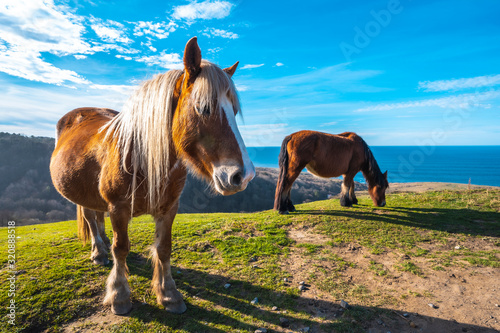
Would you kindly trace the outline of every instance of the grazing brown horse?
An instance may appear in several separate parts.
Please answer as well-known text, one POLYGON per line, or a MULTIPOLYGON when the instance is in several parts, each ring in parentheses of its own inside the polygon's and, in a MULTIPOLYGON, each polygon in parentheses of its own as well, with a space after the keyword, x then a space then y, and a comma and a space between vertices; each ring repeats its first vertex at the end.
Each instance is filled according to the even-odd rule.
POLYGON ((171 70, 143 83, 124 106, 122 112, 98 108, 80 108, 67 113, 57 124, 57 143, 52 156, 50 169, 54 185, 63 196, 78 205, 80 228, 84 234, 92 238, 92 259, 97 263, 104 264, 108 262, 106 246, 110 244, 104 232, 103 212, 109 212, 113 231, 113 243, 111 248, 114 264, 108 279, 104 304, 109 304, 114 314, 124 314, 130 311, 132 306, 127 278, 126 257, 129 251, 128 223, 132 217, 150 213, 156 221, 156 230, 152 254, 154 269, 152 285, 158 302, 171 312, 182 313, 187 309, 172 277, 170 265, 171 247, 171 228, 179 203, 179 198, 186 179, 187 168, 209 182, 218 193, 229 195, 243 190, 256 174, 236 124, 235 116, 240 109, 237 93, 231 78, 239 63, 223 70, 213 64, 203 60, 195 37, 186 44, 183 60, 185 70, 171 70))
POLYGON ((311 131, 300 131, 287 136, 283 141, 279 157, 280 173, 276 189, 274 208, 282 214, 295 211, 295 208, 291 201, 290 194, 293 183, 304 168, 316 176, 327 178, 343 175, 343 181, 340 202, 342 206, 351 206, 358 203, 354 191, 354 176, 361 170, 368 183, 368 191, 376 207, 385 205, 385 191, 389 185, 387 181, 387 171, 382 174, 376 161, 370 149, 363 139, 355 133, 347 132, 337 135, 311 131))

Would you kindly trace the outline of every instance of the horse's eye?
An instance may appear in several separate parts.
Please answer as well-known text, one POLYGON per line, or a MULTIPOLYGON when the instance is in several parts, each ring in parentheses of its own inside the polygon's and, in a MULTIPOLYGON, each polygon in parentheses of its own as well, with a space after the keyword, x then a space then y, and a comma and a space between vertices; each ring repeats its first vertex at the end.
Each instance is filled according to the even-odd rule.
POLYGON ((201 115, 206 116, 210 115, 210 108, 209 106, 205 106, 202 108, 197 108, 198 113, 201 115))

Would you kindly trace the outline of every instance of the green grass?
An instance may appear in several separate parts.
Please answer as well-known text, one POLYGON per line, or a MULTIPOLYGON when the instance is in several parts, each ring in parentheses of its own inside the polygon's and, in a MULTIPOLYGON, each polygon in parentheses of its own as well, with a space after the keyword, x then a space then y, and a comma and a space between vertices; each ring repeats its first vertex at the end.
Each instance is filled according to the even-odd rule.
MULTIPOLYGON (((388 207, 374 208, 369 198, 360 198, 360 205, 354 208, 341 208, 337 199, 297 205, 298 212, 285 216, 269 211, 251 214, 179 214, 174 224, 172 266, 173 276, 189 307, 184 315, 169 315, 158 305, 150 289, 152 270, 148 252, 154 236, 154 224, 150 216, 137 217, 130 223, 129 230, 132 247, 127 260, 130 272, 129 280, 135 309, 118 325, 104 325, 93 328, 117 332, 251 332, 260 327, 278 329, 280 317, 287 316, 295 328, 308 326, 317 330, 347 332, 365 331, 362 324, 382 311, 377 305, 387 301, 386 295, 380 295, 363 284, 354 284, 347 281, 345 271, 355 265, 334 251, 346 244, 355 244, 374 257, 367 273, 383 279, 393 267, 385 267, 375 258, 386 253, 395 253, 399 256, 419 257, 418 265, 411 259, 401 260, 395 269, 410 274, 425 276, 425 263, 433 270, 443 270, 454 266, 477 267, 500 267, 500 191, 476 190, 460 192, 447 191, 418 194, 394 194, 387 197, 388 207), (311 261, 311 281, 318 289, 339 299, 347 299, 354 307, 332 320, 321 320, 298 306, 299 300, 308 298, 307 293, 301 294, 296 286, 282 281, 291 274, 281 264, 294 252, 311 261), (324 236, 329 240, 321 244, 298 243, 290 238, 288 230, 301 228, 324 236), (479 250, 468 249, 468 242, 482 242, 490 246, 479 250), (287 314, 270 310, 274 305, 287 314), (260 300, 255 306, 249 302, 256 297, 260 300), (223 287, 226 282, 232 284, 228 290, 223 287), (453 244, 464 244, 458 251, 453 244)), ((75 221, 16 227, 18 269, 27 271, 17 276, 16 328, 9 327, 3 319, 0 330, 7 332, 24 331, 60 331, 63 326, 77 319, 96 314, 104 308, 101 304, 106 278, 112 268, 93 265, 89 260, 90 245, 82 246, 77 238, 75 221)), ((5 318, 8 301, 7 284, 2 283, 0 317, 5 318)), ((0 257, 0 279, 5 282, 9 274, 6 255, 0 257)), ((0 251, 7 254, 7 228, 0 228, 0 251)), ((107 231, 111 237, 110 224, 107 220, 107 231)))

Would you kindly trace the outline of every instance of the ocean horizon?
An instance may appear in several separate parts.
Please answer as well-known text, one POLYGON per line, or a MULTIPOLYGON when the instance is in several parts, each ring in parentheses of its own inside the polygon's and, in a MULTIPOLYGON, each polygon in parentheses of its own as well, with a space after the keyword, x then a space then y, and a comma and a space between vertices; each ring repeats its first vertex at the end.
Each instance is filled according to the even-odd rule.
MULTIPOLYGON (((421 182, 442 182, 457 183, 479 185, 500 186, 500 145, 498 146, 374 146, 370 147, 382 171, 388 170, 388 179, 390 183, 421 182)), ((251 159, 256 167, 263 167, 278 168, 278 158, 280 147, 247 147, 251 159)), ((360 171, 355 177, 355 181, 366 183, 360 171)))

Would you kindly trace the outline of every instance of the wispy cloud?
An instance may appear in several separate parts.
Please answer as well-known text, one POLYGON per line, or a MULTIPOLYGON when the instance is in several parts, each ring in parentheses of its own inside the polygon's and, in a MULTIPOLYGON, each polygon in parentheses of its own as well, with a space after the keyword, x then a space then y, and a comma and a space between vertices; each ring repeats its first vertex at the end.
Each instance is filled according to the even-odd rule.
POLYGON ((144 21, 132 22, 135 25, 134 30, 134 36, 149 36, 154 37, 160 39, 164 39, 168 37, 170 33, 174 32, 177 28, 177 24, 173 22, 161 22, 144 21))
POLYGON ((324 123, 319 126, 321 127, 326 127, 335 125, 339 122, 335 121, 331 121, 333 122, 324 123))
POLYGON ((137 61, 145 63, 150 66, 156 65, 168 69, 182 69, 183 65, 182 60, 180 54, 176 53, 166 53, 166 51, 162 51, 160 54, 156 55, 148 56, 144 56, 136 58, 137 61))
POLYGON ((118 22, 110 20, 103 21, 103 20, 96 18, 91 18, 91 27, 100 39, 108 43, 117 43, 128 44, 132 42, 132 40, 126 36, 125 31, 124 25, 118 22))
POLYGON ((249 69, 258 68, 264 66, 263 62, 262 64, 250 64, 244 65, 242 68, 241 66, 242 71, 244 69, 249 69))
POLYGON ((455 91, 463 89, 476 88, 498 85, 500 84, 500 74, 495 75, 481 76, 470 78, 465 78, 446 80, 431 81, 427 81, 419 82, 419 88, 429 92, 448 91, 455 91))
POLYGON ((280 62, 278 62, 274 65, 278 67, 284 66, 284 64, 280 62))
POLYGON ((229 16, 230 12, 234 5, 230 2, 226 1, 213 1, 207 0, 202 2, 193 2, 187 5, 183 5, 174 7, 172 17, 179 20, 194 21, 198 19, 202 19, 206 20, 211 19, 220 19, 229 16))
POLYGON ((206 37, 211 37, 215 36, 225 38, 231 39, 235 39, 239 38, 239 35, 235 33, 228 31, 220 29, 212 28, 208 28, 204 30, 203 35, 208 36, 206 37))
POLYGON ((418 100, 403 102, 378 104, 362 108, 356 109, 355 112, 384 111, 388 111, 398 109, 400 109, 430 107, 438 107, 448 109, 460 109, 472 107, 478 107, 489 108, 490 104, 480 104, 482 102, 494 99, 500 96, 500 91, 487 91, 489 92, 477 93, 463 94, 432 99, 418 100))

